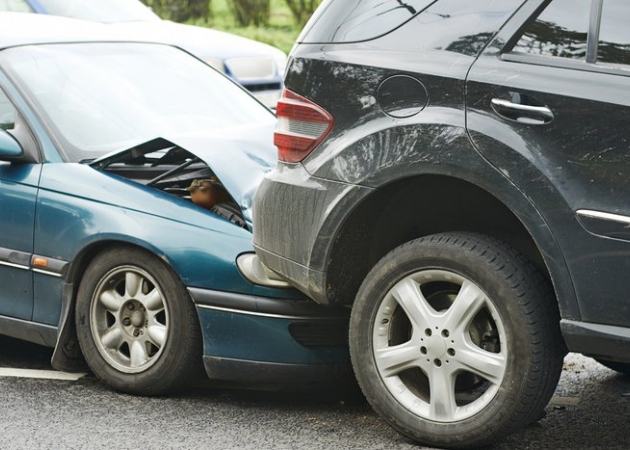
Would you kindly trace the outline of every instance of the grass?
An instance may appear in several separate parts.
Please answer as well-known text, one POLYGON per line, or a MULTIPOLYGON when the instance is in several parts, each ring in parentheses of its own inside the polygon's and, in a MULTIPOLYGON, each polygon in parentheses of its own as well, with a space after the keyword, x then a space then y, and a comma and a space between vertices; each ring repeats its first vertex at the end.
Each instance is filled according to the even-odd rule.
POLYGON ((272 45, 288 53, 293 45, 303 26, 295 24, 293 17, 289 9, 283 0, 271 0, 271 14, 269 24, 265 28, 251 26, 247 27, 242 27, 237 25, 231 12, 228 5, 227 0, 211 0, 212 11, 211 18, 207 20, 193 20, 189 22, 190 24, 209 27, 228 32, 252 39, 272 45))

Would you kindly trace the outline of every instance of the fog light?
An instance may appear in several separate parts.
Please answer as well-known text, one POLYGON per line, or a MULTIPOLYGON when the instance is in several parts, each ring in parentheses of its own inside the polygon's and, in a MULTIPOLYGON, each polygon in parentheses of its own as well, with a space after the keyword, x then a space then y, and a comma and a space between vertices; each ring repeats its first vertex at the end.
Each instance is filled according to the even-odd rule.
POLYGON ((236 261, 238 267, 243 276, 249 281, 254 284, 268 287, 281 288, 288 288, 292 287, 277 274, 264 266, 256 254, 252 253, 247 253, 239 256, 236 261))

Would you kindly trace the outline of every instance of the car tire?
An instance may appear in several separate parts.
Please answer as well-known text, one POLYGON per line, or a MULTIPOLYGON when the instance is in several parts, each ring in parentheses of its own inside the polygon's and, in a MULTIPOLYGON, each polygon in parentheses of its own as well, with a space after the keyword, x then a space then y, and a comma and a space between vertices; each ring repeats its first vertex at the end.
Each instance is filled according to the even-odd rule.
POLYGON ((528 424, 541 416, 556 387, 562 368, 564 345, 560 334, 558 310, 548 282, 519 254, 509 247, 488 237, 472 234, 447 233, 430 236, 409 242, 393 250, 377 263, 361 285, 352 309, 350 325, 350 347, 353 367, 365 396, 373 407, 391 426, 404 435, 425 445, 458 448, 488 444, 528 424), (436 391, 446 395, 433 396, 436 391))
POLYGON ((601 359, 596 359, 596 361, 608 368, 621 374, 625 376, 630 376, 630 363, 622 363, 620 362, 601 359))
POLYGON ((85 359, 96 376, 118 391, 140 395, 161 395, 175 391, 186 386, 189 381, 201 373, 202 363, 202 346, 200 326, 194 306, 184 286, 165 263, 149 252, 136 248, 116 247, 100 253, 89 265, 81 281, 77 296, 75 316, 78 339, 85 359))

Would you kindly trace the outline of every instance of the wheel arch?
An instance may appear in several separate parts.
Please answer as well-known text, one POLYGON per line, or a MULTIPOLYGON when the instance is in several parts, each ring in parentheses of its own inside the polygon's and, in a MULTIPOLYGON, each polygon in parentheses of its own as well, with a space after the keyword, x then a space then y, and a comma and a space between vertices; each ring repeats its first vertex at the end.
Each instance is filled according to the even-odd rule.
POLYGON ((173 273, 177 273, 166 256, 162 254, 154 247, 146 243, 131 241, 120 238, 109 238, 90 243, 80 250, 70 265, 64 277, 64 285, 62 297, 62 304, 57 334, 57 340, 51 361, 52 366, 57 369, 71 371, 82 370, 87 367, 79 348, 75 326, 75 310, 78 288, 87 268, 94 259, 104 251, 116 247, 134 247, 149 252, 165 262, 173 273))
POLYGON ((383 256, 396 247, 413 239, 433 234, 452 231, 484 234, 502 241, 514 248, 534 263, 543 275, 552 282, 563 317, 579 315, 577 303, 566 265, 553 235, 542 217, 529 201, 512 185, 504 179, 492 189, 488 188, 489 183, 454 175, 446 173, 423 173, 394 180, 380 187, 364 198, 348 212, 344 220, 333 233, 321 233, 333 237, 325 247, 324 262, 326 277, 327 296, 331 303, 352 303, 360 285, 369 271, 383 256))

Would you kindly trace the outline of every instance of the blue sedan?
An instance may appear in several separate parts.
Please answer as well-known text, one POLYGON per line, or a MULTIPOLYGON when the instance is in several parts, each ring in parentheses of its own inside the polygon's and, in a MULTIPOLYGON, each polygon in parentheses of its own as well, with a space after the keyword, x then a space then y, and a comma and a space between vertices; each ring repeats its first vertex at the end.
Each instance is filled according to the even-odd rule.
POLYGON ((319 308, 258 263, 251 242, 251 204, 259 183, 275 162, 275 150, 271 143, 276 117, 235 83, 179 49, 163 44, 117 42, 106 34, 92 35, 85 24, 68 19, 7 13, 0 15, 0 322, 0 333, 53 347, 53 367, 74 371, 86 361, 95 374, 118 391, 156 396, 179 388, 204 369, 212 379, 258 382, 319 379, 318 371, 348 371, 347 311, 319 308), (219 189, 223 209, 191 202, 191 192, 207 188, 219 189))

